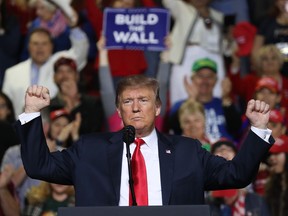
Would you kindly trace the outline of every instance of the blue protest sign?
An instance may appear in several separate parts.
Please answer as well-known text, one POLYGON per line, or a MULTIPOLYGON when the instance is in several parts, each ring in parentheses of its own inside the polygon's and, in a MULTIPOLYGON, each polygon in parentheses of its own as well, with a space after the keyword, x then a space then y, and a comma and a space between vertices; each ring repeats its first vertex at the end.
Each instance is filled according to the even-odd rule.
POLYGON ((164 38, 168 35, 170 24, 170 15, 168 10, 160 8, 144 8, 122 9, 106 8, 104 11, 104 35, 106 39, 106 49, 132 49, 149 50, 160 51, 165 49, 164 38))

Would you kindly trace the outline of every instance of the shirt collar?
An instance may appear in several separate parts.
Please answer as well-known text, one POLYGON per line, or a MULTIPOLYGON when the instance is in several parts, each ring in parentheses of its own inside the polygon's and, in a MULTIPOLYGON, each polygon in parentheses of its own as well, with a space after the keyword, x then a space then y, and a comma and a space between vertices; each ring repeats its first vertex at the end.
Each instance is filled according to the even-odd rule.
POLYGON ((157 137, 156 129, 154 128, 152 132, 147 136, 146 137, 142 137, 142 138, 145 142, 148 147, 152 149, 157 149, 158 138, 157 137))

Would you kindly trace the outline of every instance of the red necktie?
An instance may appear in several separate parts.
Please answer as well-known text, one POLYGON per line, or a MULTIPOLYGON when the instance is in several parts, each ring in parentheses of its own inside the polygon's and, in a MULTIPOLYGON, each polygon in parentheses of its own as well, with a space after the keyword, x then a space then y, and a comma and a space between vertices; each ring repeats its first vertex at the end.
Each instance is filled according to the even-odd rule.
MULTIPOLYGON (((133 179, 134 183, 134 188, 136 200, 138 206, 147 206, 148 204, 148 193, 147 178, 145 162, 144 158, 140 150, 140 146, 146 142, 142 139, 138 138, 136 138, 134 142, 136 145, 136 147, 133 154, 131 162, 132 174, 133 179)), ((130 207, 132 204, 132 197, 130 192, 129 203, 130 207)))

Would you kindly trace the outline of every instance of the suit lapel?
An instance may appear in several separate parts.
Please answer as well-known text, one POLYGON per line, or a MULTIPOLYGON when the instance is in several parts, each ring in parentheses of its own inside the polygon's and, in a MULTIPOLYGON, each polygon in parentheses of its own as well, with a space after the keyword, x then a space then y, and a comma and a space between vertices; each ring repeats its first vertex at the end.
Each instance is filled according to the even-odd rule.
MULTIPOLYGON (((170 197, 172 184, 172 178, 174 170, 173 171, 174 163, 175 153, 173 145, 171 140, 167 137, 157 132, 158 140, 159 161, 160 165, 161 186, 162 192, 162 197, 163 205, 168 205, 170 197)), ((113 184, 117 201, 117 205, 119 202, 120 194, 121 172, 122 164, 123 148, 122 131, 121 131, 114 134, 109 140, 108 152, 109 166, 111 177, 113 184)))
POLYGON ((123 149, 122 132, 118 132, 109 139, 110 143, 108 147, 108 160, 110 171, 111 176, 111 180, 112 180, 116 196, 117 201, 117 205, 119 203, 120 193, 121 174, 122 162, 123 149))
POLYGON ((160 168, 161 181, 162 197, 163 205, 168 205, 169 203, 171 191, 172 184, 172 180, 174 169, 173 171, 174 163, 175 153, 171 140, 169 140, 167 136, 162 135, 158 132, 157 131, 158 141, 159 156, 160 168))

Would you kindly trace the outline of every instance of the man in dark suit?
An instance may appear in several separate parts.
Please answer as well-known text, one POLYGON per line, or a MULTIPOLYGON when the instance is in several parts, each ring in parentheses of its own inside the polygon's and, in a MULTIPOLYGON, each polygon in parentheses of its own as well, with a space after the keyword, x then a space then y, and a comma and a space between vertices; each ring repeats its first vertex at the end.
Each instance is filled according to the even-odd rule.
MULTIPOLYGON (((273 141, 270 131, 267 127, 269 116, 269 105, 260 101, 251 100, 248 104, 246 114, 251 123, 251 130, 236 157, 232 160, 228 161, 221 157, 214 156, 202 148, 199 141, 187 137, 160 134, 155 127, 155 118, 159 115, 161 107, 158 83, 155 79, 137 75, 124 78, 119 82, 116 92, 116 102, 117 110, 125 126, 130 125, 135 126, 136 136, 141 138, 146 142, 140 148, 145 161, 147 174, 148 196, 148 205, 167 205, 204 204, 204 190, 215 190, 231 188, 242 188, 249 184, 257 172, 259 164, 268 151, 273 141)), ((127 165, 125 144, 122 139, 123 131, 109 133, 93 134, 82 136, 76 144, 66 150, 59 152, 50 153, 46 144, 39 111, 50 104, 49 90, 42 86, 34 86, 28 88, 25 97, 25 112, 19 116, 18 129, 21 139, 21 153, 25 169, 30 177, 61 184, 74 184, 76 192, 76 206, 96 206, 119 205, 123 206, 129 204, 129 178, 127 165)), ((130 147, 132 156, 136 145, 132 143, 130 147)))

